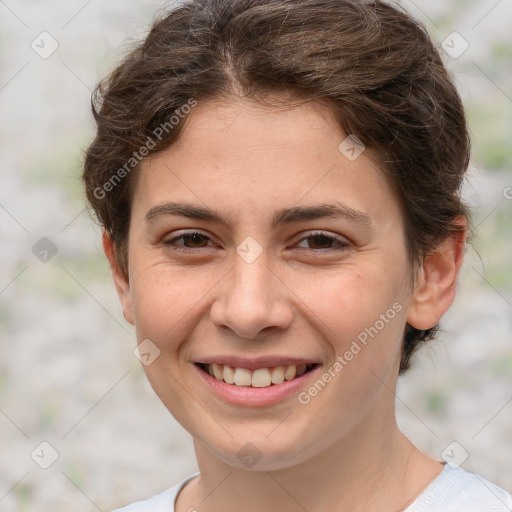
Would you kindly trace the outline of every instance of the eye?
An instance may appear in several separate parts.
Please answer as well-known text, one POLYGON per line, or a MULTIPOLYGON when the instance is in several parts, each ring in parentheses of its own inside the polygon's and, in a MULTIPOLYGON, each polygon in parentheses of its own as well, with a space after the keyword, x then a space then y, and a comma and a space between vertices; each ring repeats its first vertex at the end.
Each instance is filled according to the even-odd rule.
MULTIPOLYGON (((308 249, 317 252, 321 252, 342 251, 347 249, 351 245, 344 238, 335 236, 324 232, 311 232, 297 242, 296 247, 303 249, 308 249)), ((187 231, 162 242, 165 246, 177 249, 204 249, 214 247, 212 246, 210 237, 203 233, 198 231, 187 231)))
POLYGON ((188 232, 183 232, 177 236, 167 240, 164 240, 163 243, 166 246, 189 249, 212 247, 208 245, 210 238, 203 233, 196 231, 190 231, 188 232), (183 243, 178 243, 180 241, 183 243))
POLYGON ((307 236, 302 238, 296 246, 313 250, 317 252, 338 251, 346 250, 350 245, 348 241, 341 237, 334 236, 330 234, 322 232, 310 232, 307 236), (302 245, 304 242, 306 246, 302 245))

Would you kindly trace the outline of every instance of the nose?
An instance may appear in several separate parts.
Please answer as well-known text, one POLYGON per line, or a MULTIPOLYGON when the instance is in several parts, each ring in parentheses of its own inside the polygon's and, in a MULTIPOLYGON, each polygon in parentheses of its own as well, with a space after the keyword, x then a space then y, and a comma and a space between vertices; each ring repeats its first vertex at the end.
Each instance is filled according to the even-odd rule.
POLYGON ((219 328, 232 330, 239 337, 246 339, 255 339, 264 332, 268 333, 273 330, 286 329, 291 323, 293 313, 289 298, 291 293, 275 270, 270 268, 264 251, 255 261, 248 263, 237 254, 231 271, 219 284, 217 297, 212 305, 210 314, 212 322, 219 328))

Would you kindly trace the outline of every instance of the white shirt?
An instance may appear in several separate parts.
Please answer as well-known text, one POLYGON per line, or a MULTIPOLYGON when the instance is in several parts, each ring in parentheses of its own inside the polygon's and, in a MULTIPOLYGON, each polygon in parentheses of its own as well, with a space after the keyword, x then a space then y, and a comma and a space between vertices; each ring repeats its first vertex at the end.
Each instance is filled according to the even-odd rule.
MULTIPOLYGON (((454 468, 446 464, 442 472, 437 476, 420 496, 402 512, 512 512, 512 494, 476 474, 460 468, 454 468)), ((175 501, 179 492, 189 480, 200 474, 196 473, 160 494, 143 501, 139 501, 112 512, 175 512, 175 501)))

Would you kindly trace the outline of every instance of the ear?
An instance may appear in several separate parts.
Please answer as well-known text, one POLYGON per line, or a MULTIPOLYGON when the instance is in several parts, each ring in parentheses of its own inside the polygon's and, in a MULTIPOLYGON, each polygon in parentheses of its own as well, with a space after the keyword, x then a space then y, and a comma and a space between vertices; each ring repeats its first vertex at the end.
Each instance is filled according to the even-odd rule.
POLYGON ((102 239, 105 254, 109 262, 116 289, 119 296, 123 311, 124 318, 131 324, 134 325, 134 319, 129 282, 128 278, 122 270, 117 265, 115 257, 115 250, 113 242, 111 238, 105 230, 102 239))
POLYGON ((463 217, 458 217, 455 222, 460 226, 461 231, 449 236, 433 253, 426 257, 418 274, 407 316, 407 323, 419 330, 425 330, 433 327, 437 324, 453 302, 455 295, 458 276, 463 261, 467 234, 467 220, 463 217))

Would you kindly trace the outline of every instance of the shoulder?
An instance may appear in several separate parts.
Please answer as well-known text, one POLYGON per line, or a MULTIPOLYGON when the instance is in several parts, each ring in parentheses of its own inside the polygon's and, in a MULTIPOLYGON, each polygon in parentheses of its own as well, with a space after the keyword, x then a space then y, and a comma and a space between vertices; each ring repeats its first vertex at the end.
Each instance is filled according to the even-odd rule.
POLYGON ((447 464, 442 472, 431 484, 404 512, 432 512, 436 511, 451 512, 510 512, 512 508, 512 495, 505 490, 490 482, 479 475, 460 468, 453 468, 447 464))
POLYGON ((122 508, 115 510, 111 512, 174 512, 174 506, 177 495, 187 482, 200 474, 197 473, 183 480, 172 487, 156 495, 145 500, 135 502, 122 508))

